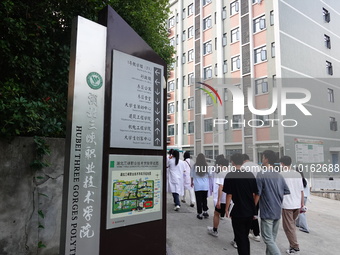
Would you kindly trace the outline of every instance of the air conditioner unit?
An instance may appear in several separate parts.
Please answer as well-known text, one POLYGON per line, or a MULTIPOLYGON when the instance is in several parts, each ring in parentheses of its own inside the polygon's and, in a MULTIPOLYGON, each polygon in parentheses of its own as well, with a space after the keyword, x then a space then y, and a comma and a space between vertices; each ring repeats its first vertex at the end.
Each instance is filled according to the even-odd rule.
POLYGON ((171 116, 169 115, 167 115, 167 121, 171 121, 171 116))
POLYGON ((171 142, 171 138, 169 137, 167 137, 167 143, 170 143, 171 142))
POLYGON ((171 98, 171 94, 169 93, 167 93, 167 99, 170 99, 171 98))

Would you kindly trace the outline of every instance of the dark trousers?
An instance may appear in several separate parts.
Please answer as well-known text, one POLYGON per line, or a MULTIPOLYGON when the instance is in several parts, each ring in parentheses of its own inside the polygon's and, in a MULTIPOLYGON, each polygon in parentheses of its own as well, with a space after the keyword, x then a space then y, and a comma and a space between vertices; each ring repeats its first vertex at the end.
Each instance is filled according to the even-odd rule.
POLYGON ((179 195, 178 193, 172 193, 175 205, 176 207, 177 205, 180 206, 180 202, 179 195))
POLYGON ((243 218, 233 217, 232 218, 232 225, 235 237, 235 240, 237 244, 238 254, 241 255, 250 255, 250 244, 248 236, 250 228, 253 218, 253 216, 249 217, 243 218))
MULTIPOLYGON (((259 223, 258 219, 253 219, 251 226, 251 228, 249 229, 253 230, 253 233, 255 236, 259 236, 260 232, 259 223)), ((259 208, 259 204, 257 204, 256 208, 257 216, 258 214, 259 208)))
POLYGON ((207 200, 208 191, 195 191, 195 194, 197 206, 197 213, 200 214, 202 213, 202 208, 203 210, 204 211, 208 211, 207 200))

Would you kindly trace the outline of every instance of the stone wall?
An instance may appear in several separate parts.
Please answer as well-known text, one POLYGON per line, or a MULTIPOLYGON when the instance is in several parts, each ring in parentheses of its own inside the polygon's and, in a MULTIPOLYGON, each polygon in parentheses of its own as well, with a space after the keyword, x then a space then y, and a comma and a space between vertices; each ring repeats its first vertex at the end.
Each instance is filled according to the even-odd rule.
POLYGON ((35 148, 33 138, 19 137, 10 142, 0 141, 0 199, 1 203, 0 210, 0 255, 29 255, 34 254, 45 255, 50 255, 59 254, 59 244, 61 216, 62 194, 64 163, 65 139, 45 138, 51 150, 51 155, 43 158, 51 165, 45 168, 40 172, 34 172, 30 167, 30 163, 34 160, 35 148), (39 248, 39 242, 46 247, 39 248))
POLYGON ((313 191, 312 194, 318 196, 340 201, 340 191, 336 191, 334 190, 332 191, 313 191))

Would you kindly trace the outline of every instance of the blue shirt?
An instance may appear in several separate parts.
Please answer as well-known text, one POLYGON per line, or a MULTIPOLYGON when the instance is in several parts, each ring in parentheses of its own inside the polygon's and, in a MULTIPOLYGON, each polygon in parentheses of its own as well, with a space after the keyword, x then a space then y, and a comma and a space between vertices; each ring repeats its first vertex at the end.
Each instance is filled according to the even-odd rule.
POLYGON ((267 171, 262 171, 258 173, 256 178, 260 200, 259 199, 260 217, 263 219, 277 220, 281 218, 281 211, 283 196, 290 193, 289 189, 284 179, 280 173, 270 170, 265 170, 267 171))

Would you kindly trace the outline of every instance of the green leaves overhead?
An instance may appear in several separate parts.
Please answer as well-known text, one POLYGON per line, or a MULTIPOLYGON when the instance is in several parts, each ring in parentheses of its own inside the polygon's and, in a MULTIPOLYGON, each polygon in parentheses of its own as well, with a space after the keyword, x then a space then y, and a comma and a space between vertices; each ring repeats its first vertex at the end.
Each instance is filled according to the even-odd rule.
POLYGON ((79 0, 75 1, 65 0, 48 1, 44 0, 1 0, 0 5, 0 113, 1 118, 0 127, 0 137, 23 136, 31 136, 36 135, 41 136, 64 137, 65 132, 69 60, 72 19, 78 15, 96 21, 99 11, 106 5, 111 5, 158 54, 166 61, 168 65, 172 63, 174 50, 168 43, 166 22, 168 17, 168 1, 162 0, 114 0, 110 1, 88 0, 79 0))

